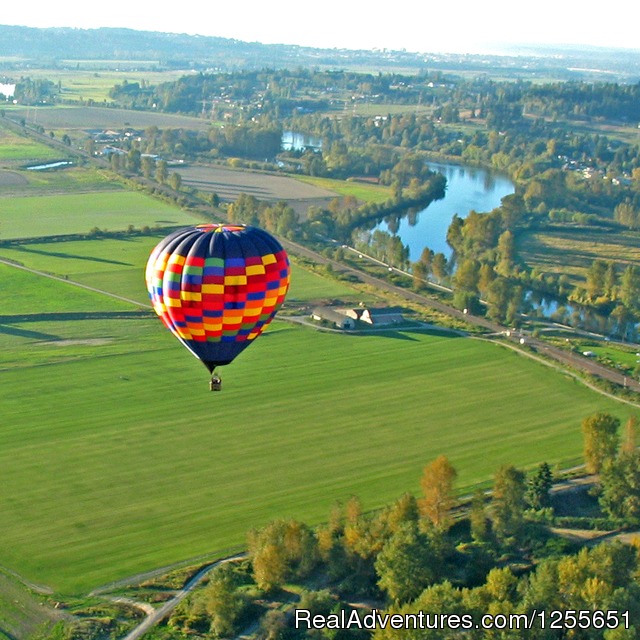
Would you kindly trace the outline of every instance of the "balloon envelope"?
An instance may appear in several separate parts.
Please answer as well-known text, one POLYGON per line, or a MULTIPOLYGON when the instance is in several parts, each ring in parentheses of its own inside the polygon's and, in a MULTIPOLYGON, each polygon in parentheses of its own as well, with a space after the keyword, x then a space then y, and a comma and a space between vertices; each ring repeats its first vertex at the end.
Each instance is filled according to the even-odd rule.
POLYGON ((273 318, 285 299, 290 280, 290 268, 287 254, 277 240, 262 229, 241 225, 207 224, 178 230, 164 238, 152 251, 146 267, 146 283, 155 312, 176 337, 211 371, 217 366, 228 364, 258 337, 273 318))

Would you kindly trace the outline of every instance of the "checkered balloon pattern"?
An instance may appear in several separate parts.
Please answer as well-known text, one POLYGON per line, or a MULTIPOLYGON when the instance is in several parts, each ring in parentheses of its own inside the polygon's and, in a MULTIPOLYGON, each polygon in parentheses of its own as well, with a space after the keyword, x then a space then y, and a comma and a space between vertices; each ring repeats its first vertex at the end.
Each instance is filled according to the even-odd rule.
POLYGON ((290 268, 287 254, 278 241, 262 229, 242 225, 206 224, 179 230, 164 238, 151 253, 146 268, 146 282, 153 308, 168 329, 211 371, 217 366, 229 363, 257 337, 271 321, 284 301, 290 283, 290 268))

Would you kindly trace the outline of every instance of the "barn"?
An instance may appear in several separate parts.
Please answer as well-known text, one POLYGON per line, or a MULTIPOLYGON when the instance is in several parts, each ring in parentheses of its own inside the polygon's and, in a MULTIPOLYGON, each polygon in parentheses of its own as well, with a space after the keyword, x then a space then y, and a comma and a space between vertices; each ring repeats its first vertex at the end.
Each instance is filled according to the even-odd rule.
POLYGON ((356 323, 355 319, 344 314, 330 307, 318 307, 313 309, 311 316, 312 319, 318 321, 325 321, 333 324, 338 328, 344 330, 350 330, 355 328, 356 323))
POLYGON ((382 307, 381 308, 375 307, 371 308, 363 307, 347 310, 347 315, 355 319, 377 327, 399 325, 405 322, 400 309, 396 308, 382 307))

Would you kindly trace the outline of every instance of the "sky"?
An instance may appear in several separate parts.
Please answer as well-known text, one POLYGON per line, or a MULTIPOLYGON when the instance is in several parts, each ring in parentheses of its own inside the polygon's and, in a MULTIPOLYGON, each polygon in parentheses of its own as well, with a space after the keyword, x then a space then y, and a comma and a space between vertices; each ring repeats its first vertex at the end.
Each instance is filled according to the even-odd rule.
POLYGON ((640 50, 638 27, 640 20, 640 3, 635 0, 609 4, 571 0, 539 0, 526 4, 505 0, 366 0, 269 0, 183 0, 179 2, 159 2, 155 0, 116 0, 80 3, 76 0, 28 0, 24 2, 3 2, 0 24, 39 27, 69 27, 84 28, 115 27, 230 38, 268 44, 290 44, 326 48, 405 50, 420 53, 502 53, 504 46, 539 44, 568 44, 626 48, 640 50))

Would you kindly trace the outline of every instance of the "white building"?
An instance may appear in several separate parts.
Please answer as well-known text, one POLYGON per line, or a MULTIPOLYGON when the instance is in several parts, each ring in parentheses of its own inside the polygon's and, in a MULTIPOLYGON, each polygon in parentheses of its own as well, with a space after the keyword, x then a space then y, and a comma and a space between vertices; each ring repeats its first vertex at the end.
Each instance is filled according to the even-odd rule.
POLYGON ((0 95, 4 95, 7 101, 14 98, 13 97, 15 93, 16 84, 6 84, 0 83, 0 95))

